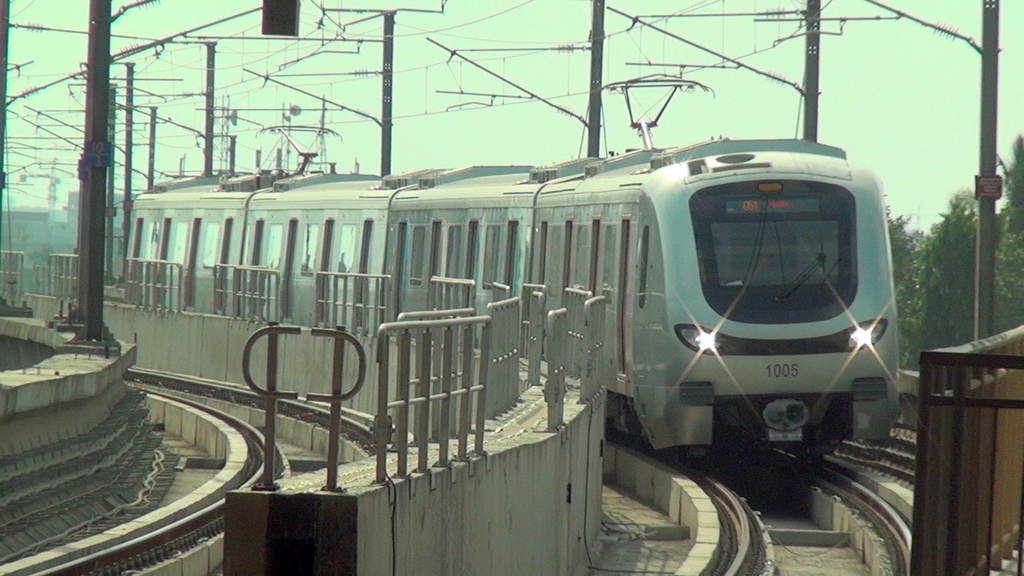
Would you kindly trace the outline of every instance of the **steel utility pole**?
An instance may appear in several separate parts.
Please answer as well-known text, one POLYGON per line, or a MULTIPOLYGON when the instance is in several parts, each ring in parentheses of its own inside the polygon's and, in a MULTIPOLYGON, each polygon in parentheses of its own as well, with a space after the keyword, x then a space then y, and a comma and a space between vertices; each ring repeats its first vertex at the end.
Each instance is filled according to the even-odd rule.
POLYGON ((605 0, 592 0, 591 56, 591 65, 589 107, 587 124, 588 134, 588 141, 587 156, 596 158, 600 156, 600 140, 602 105, 603 47, 605 32, 604 24, 605 0))
MULTIPOLYGON (((126 63, 125 112, 124 162, 123 206, 122 213, 122 263, 126 265, 126 260, 129 254, 129 242, 131 223, 132 204, 133 148, 133 136, 134 122, 133 118, 134 106, 134 63, 126 63)), ((122 277, 126 274, 127 270, 123 268, 122 277)))
POLYGON ((216 42, 209 42, 205 44, 207 49, 205 102, 206 100, 204 140, 204 167, 203 176, 208 177, 213 177, 214 151, 214 124, 215 60, 216 42))
POLYGON ((6 154, 6 122, 7 100, 7 77, 9 34, 10 27, 9 22, 10 0, 0 0, 0 104, 3 108, 0 112, 0 252, 2 252, 2 233, 3 197, 6 186, 6 175, 4 162, 6 154))
POLYGON ((152 190, 155 184, 155 153, 157 126, 157 107, 149 106, 149 136, 148 151, 147 174, 147 190, 152 190))
MULTIPOLYGON (((106 199, 105 218, 106 223, 105 260, 105 269, 104 284, 112 284, 114 280, 114 253, 113 249, 115 244, 114 229, 114 216, 116 212, 114 195, 115 191, 114 162, 111 161, 107 173, 107 182, 105 192, 106 199)), ((109 108, 110 116, 108 120, 108 139, 112 144, 116 139, 116 127, 117 123, 116 116, 116 103, 117 85, 110 85, 109 108)))
POLYGON ((981 103, 979 171, 976 187, 979 215, 976 240, 975 313, 975 339, 985 338, 994 334, 995 284, 995 261, 997 230, 995 206, 1002 193, 1002 180, 996 174, 997 154, 998 68, 999 32, 999 0, 982 0, 983 27, 981 79, 981 103))
POLYGON ((805 69, 804 92, 804 114, 803 123, 804 133, 803 140, 818 141, 818 112, 820 64, 820 29, 821 7, 820 0, 807 0, 807 4, 805 16, 805 69))
POLYGON ((78 316, 85 324, 82 339, 88 341, 102 341, 106 338, 103 321, 104 253, 104 200, 106 184, 106 172, 111 163, 111 143, 108 139, 111 0, 90 0, 90 20, 87 63, 85 140, 79 170, 80 185, 79 246, 79 259, 78 316))
POLYGON ((388 11, 383 13, 384 21, 383 45, 382 80, 381 148, 380 173, 381 177, 391 174, 392 134, 393 76, 395 15, 395 11, 388 11))

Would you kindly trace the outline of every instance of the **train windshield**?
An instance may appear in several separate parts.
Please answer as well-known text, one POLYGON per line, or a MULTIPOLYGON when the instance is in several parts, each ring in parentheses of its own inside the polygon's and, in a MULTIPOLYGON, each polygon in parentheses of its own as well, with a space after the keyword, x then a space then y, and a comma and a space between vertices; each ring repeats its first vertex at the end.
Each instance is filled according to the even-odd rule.
MULTIPOLYGON (((695 193, 690 200, 703 294, 710 306, 718 313, 735 321, 762 324, 818 321, 839 315, 852 302, 857 286, 856 268, 854 199, 848 191, 836 185, 804 181, 783 181, 779 191, 768 194, 758 191, 758 182, 733 183, 709 187, 695 193)), ((776 188, 779 183, 772 181, 771 188, 776 188)))

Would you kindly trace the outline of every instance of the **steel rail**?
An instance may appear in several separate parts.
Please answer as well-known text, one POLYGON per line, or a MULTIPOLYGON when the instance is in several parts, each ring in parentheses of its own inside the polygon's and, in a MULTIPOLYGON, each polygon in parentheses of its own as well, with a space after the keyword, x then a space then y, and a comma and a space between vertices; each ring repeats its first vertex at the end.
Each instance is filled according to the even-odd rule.
MULTIPOLYGON (((222 499, 198 511, 164 527, 83 557, 79 557, 38 572, 38 576, 70 576, 74 575, 118 573, 125 570, 136 570, 146 566, 155 564, 173 555, 174 551, 196 544, 200 538, 223 533, 223 512, 224 500, 222 499)), ((227 423, 245 438, 248 448, 243 480, 238 484, 227 489, 245 488, 262 476, 263 466, 262 452, 263 436, 259 431, 247 423, 203 404, 173 395, 150 390, 146 392, 184 403, 203 411, 227 423)))

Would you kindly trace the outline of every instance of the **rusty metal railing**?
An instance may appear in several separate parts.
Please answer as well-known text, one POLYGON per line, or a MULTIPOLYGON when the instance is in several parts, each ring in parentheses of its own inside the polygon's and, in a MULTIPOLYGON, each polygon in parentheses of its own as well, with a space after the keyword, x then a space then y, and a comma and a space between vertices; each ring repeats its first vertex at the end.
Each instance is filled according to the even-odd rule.
POLYGON ((184 266, 180 263, 171 261, 128 258, 127 263, 125 293, 125 302, 139 306, 177 311, 183 310, 183 299, 184 266))
POLYGON ((336 326, 342 325, 351 332, 357 334, 375 334, 378 327, 387 320, 387 292, 390 285, 390 275, 329 272, 317 272, 314 279, 315 285, 315 301, 314 318, 317 325, 336 326))
POLYGON ((1002 570, 1005 562, 1016 563, 1015 574, 1024 571, 1021 561, 1024 481, 1024 326, 1015 330, 965 346, 921 353, 919 391, 920 412, 918 421, 911 573, 941 576, 987 575, 990 570, 1002 570))
POLYGON ((4 251, 0 253, 0 282, 2 282, 2 287, 0 287, 0 296, 7 298, 8 303, 13 304, 19 300, 24 291, 24 252, 4 251))
POLYGON ((214 266, 214 298, 215 310, 222 315, 258 321, 277 321, 280 317, 280 273, 275 268, 218 264, 214 266))
POLYGON ((331 392, 326 394, 308 393, 306 399, 330 403, 330 409, 327 473, 326 483, 323 489, 329 491, 345 491, 337 484, 340 459, 340 436, 342 416, 341 404, 359 392, 366 377, 367 363, 364 349, 355 337, 343 330, 292 326, 281 326, 272 324, 255 331, 249 338, 243 350, 242 361, 243 377, 248 387, 265 399, 265 433, 263 477, 254 485, 253 490, 275 490, 279 487, 274 481, 275 461, 277 452, 276 433, 277 401, 284 399, 295 399, 299 397, 299 392, 278 390, 279 338, 286 335, 300 335, 307 332, 314 337, 326 337, 334 340, 331 392), (266 387, 262 388, 252 379, 252 350, 257 341, 266 337, 266 387), (346 344, 354 347, 358 364, 358 375, 348 392, 343 392, 343 381, 346 344))

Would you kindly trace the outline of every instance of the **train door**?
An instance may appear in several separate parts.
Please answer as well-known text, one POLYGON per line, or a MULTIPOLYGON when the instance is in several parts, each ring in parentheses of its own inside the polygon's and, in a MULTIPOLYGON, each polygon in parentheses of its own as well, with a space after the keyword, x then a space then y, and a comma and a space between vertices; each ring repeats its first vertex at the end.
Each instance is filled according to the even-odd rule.
POLYGON ((518 294, 517 285, 517 270, 521 268, 520 263, 521 252, 519 249, 519 222, 516 220, 509 220, 507 224, 505 265, 504 276, 504 283, 509 286, 510 292, 507 296, 518 294))
POLYGON ((631 313, 629 309, 630 301, 630 285, 632 264, 631 260, 632 222, 630 218, 624 218, 621 223, 620 249, 619 260, 619 288, 618 307, 619 315, 617 325, 620 326, 619 355, 620 371, 625 374, 628 383, 630 371, 629 345, 631 341, 631 313))
POLYGON ((603 267, 602 254, 602 221, 598 218, 594 218, 592 222, 590 236, 590 256, 589 277, 587 286, 594 296, 599 296, 604 295, 600 285, 601 275, 601 268, 603 267))
POLYGON ((393 307, 395 318, 403 311, 404 300, 402 296, 404 292, 403 288, 406 276, 405 271, 406 253, 406 249, 408 230, 408 221, 402 220, 398 225, 396 234, 395 253, 395 264, 393 270, 392 285, 393 307))
MULTIPOLYGON (((225 314, 227 309, 227 294, 230 286, 228 261, 230 261, 230 254, 233 222, 233 218, 227 217, 225 221, 221 235, 219 252, 216 258, 211 260, 209 265, 213 267, 213 308, 216 313, 225 314)), ((216 231, 212 229, 208 231, 210 237, 207 244, 215 242, 216 231)))

